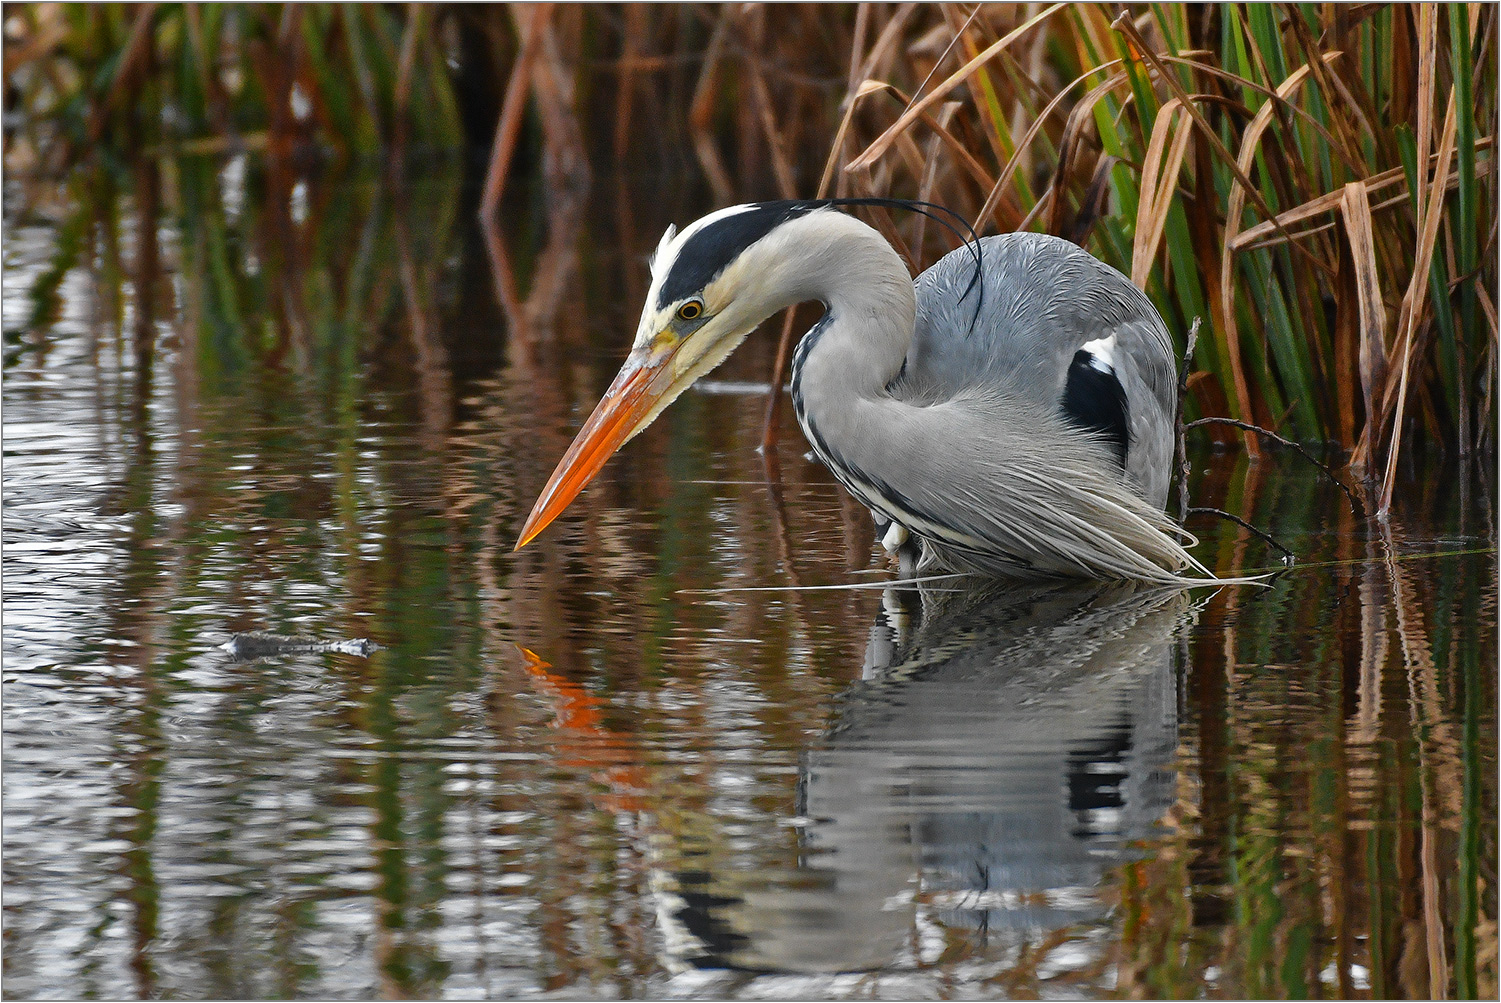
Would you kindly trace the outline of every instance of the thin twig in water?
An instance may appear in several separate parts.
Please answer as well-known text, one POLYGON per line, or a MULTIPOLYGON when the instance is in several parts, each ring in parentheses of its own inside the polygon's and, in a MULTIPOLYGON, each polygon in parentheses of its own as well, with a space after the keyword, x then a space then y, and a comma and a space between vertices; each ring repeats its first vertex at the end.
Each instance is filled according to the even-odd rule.
POLYGON ((1331 469, 1313 456, 1300 445, 1262 427, 1235 419, 1215 416, 1202 418, 1188 423, 1183 428, 1192 429, 1213 424, 1226 425, 1240 430, 1254 432, 1292 449, 1318 468, 1345 493, 1352 507, 1352 511, 1359 519, 1364 517, 1364 509, 1348 486, 1337 478, 1331 469))
POLYGON ((1176 433, 1176 451, 1179 497, 1179 522, 1185 520, 1188 510, 1188 479, 1190 472, 1186 449, 1186 434, 1183 419, 1184 400, 1186 395, 1188 378, 1191 372, 1201 319, 1196 316, 1187 335, 1185 349, 1179 375, 1176 411, 1174 421, 1176 433))
POLYGON ((1237 516, 1217 508, 1196 506, 1188 509, 1188 514, 1207 514, 1219 516, 1233 522, 1255 534, 1268 544, 1285 554, 1284 564, 1290 567, 1296 559, 1295 554, 1270 535, 1237 516))

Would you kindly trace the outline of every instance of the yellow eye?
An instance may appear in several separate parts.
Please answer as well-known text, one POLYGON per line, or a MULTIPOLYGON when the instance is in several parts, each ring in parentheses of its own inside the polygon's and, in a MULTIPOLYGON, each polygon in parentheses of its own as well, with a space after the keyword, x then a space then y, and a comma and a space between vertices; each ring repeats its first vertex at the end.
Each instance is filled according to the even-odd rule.
POLYGON ((700 301, 694 300, 689 300, 680 305, 677 311, 677 318, 684 321, 691 321, 700 317, 703 312, 703 305, 700 301))

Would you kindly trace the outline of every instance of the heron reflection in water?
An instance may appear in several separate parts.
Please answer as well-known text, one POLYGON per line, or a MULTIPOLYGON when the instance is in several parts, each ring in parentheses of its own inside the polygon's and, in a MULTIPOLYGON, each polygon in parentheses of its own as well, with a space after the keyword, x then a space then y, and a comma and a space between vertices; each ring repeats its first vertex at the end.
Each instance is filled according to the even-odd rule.
POLYGON ((1173 450, 1177 384, 1170 336, 1152 304, 1124 276, 1066 240, 1031 232, 976 238, 912 280, 900 256, 875 230, 838 209, 872 202, 946 213, 925 203, 857 199, 765 202, 724 208, 677 232, 669 226, 652 259, 652 279, 631 352, 614 381, 553 473, 520 532, 518 550, 556 518, 617 450, 697 380, 720 364, 761 322, 782 308, 821 300, 826 312, 801 340, 793 356, 791 390, 797 418, 816 454, 874 517, 888 551, 903 553, 918 572, 943 569, 1007 577, 1067 576, 1180 584, 1214 577, 1183 548, 1188 536, 1164 515, 1173 450))
POLYGON ((1139 857, 1176 795, 1172 762, 1177 744, 1176 641, 1195 613, 1183 590, 1116 584, 1053 583, 927 597, 916 608, 891 600, 872 628, 864 676, 842 696, 828 732, 805 754, 800 776, 801 862, 795 874, 712 872, 698 865, 682 875, 658 911, 679 960, 697 966, 790 972, 901 971, 929 963, 964 943, 969 957, 993 961, 1057 931, 1082 932, 1109 920, 1099 889, 1112 868, 1139 857))

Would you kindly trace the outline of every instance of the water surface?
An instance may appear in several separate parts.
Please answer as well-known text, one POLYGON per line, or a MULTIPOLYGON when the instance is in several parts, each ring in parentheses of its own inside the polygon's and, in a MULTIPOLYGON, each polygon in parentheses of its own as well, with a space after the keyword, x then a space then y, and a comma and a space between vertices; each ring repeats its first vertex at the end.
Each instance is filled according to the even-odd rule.
MULTIPOLYGON (((6 190, 4 295, 4 993, 11 997, 713 996, 1494 996, 1496 992, 1496 536, 1488 481, 1436 462, 1410 464, 1389 524, 1357 517, 1340 491, 1296 457, 1195 453, 1192 497, 1271 530, 1299 561, 1268 588, 1170 595, 1107 586, 841 592, 806 587, 886 578, 867 518, 812 461, 788 415, 773 467, 756 452, 772 339, 763 335, 629 446, 536 545, 511 553, 522 517, 623 354, 661 227, 704 209, 687 185, 603 178, 583 200, 518 189, 488 239, 456 170, 434 163, 397 188, 379 176, 329 166, 300 174, 246 158, 163 161, 160 174, 82 177, 61 191, 6 190), (304 648, 246 662, 220 647, 241 631, 378 643, 370 654, 304 648)), ((1221 571, 1277 567, 1276 553, 1237 526, 1194 516, 1202 560, 1221 571)))

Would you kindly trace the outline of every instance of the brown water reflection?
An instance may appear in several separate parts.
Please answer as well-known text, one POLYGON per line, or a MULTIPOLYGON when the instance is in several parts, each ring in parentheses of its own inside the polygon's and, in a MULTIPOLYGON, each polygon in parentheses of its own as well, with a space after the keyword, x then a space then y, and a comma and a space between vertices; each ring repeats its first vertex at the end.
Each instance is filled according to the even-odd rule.
MULTIPOLYGON (((1172 598, 1075 589, 989 594, 725 590, 880 579, 868 524, 785 425, 776 484, 756 447, 771 338, 753 339, 706 391, 689 394, 622 454, 537 545, 511 553, 520 518, 619 361, 661 227, 703 208, 694 192, 602 177, 591 196, 550 198, 514 187, 498 228, 482 231, 456 171, 437 163, 397 184, 331 167, 295 170, 247 160, 164 162, 154 195, 135 178, 86 177, 51 202, 8 188, 5 219, 4 991, 7 996, 924 995, 1494 996, 1496 984, 1496 563, 1489 483, 1434 465, 1413 468, 1389 526, 1356 519, 1337 490, 1288 458, 1197 457, 1193 497, 1275 531, 1302 561, 1271 588, 1172 598), (379 641, 369 659, 329 651, 238 663, 217 647, 235 630, 379 641)), ((1249 533, 1199 521, 1206 561, 1224 570, 1272 563, 1249 533)))

